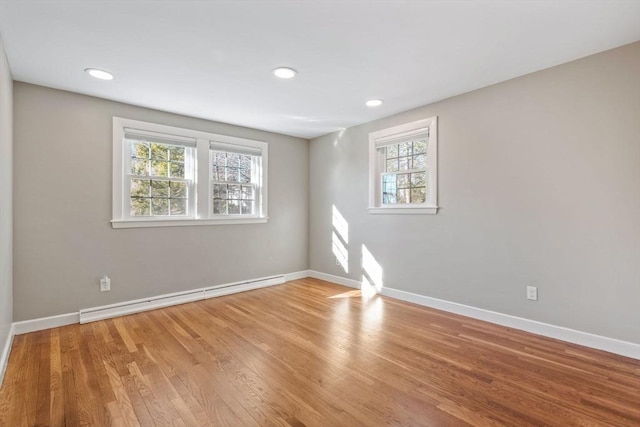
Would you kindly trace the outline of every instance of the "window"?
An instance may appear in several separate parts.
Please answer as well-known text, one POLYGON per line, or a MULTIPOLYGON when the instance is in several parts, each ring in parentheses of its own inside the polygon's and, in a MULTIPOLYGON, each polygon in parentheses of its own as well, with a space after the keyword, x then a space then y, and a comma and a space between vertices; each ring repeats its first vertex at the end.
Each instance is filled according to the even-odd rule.
POLYGON ((113 122, 113 219, 113 228, 188 225, 200 225, 267 222, 267 143, 114 117, 113 122))
POLYGON ((370 201, 369 212, 376 214, 386 213, 397 214, 437 214, 437 116, 375 132, 369 134, 370 201))
POLYGON ((137 134, 125 132, 124 142, 127 146, 130 155, 125 157, 125 190, 129 190, 127 196, 129 203, 128 214, 132 217, 188 217, 194 209, 194 175, 193 154, 195 141, 190 145, 186 143, 172 142, 151 135, 137 134))
POLYGON ((211 155, 212 175, 211 184, 213 192, 212 199, 213 203, 212 207, 214 215, 225 215, 230 214, 251 215, 255 214, 259 199, 259 173, 262 159, 258 152, 234 147, 226 147, 220 144, 211 144, 211 155))

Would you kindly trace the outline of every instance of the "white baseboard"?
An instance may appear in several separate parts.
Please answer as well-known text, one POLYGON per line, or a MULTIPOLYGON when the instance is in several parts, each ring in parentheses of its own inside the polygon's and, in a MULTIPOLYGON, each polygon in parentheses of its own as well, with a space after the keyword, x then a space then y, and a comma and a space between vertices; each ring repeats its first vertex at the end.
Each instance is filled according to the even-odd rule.
POLYGON ((303 270, 301 271, 284 274, 285 278, 285 282, 302 279, 309 277, 310 277, 310 271, 308 270, 303 270))
POLYGON ((16 335, 48 329, 77 323, 79 322, 79 313, 68 313, 59 315, 16 322, 13 323, 14 333, 16 335))
POLYGON ((310 277, 330 282, 357 289, 361 289, 361 282, 351 279, 325 273, 313 270, 308 270, 308 277, 310 277))
POLYGON ((640 359, 640 345, 633 343, 597 335, 537 321, 474 307, 399 290, 386 287, 382 289, 382 295, 457 314, 493 323, 584 346, 602 350, 632 358, 640 359))
POLYGON ((156 309, 176 305, 247 291, 285 283, 285 275, 279 275, 268 277, 255 279, 239 282, 231 283, 187 291, 161 295, 135 300, 108 305, 84 309, 79 310, 79 322, 83 324, 95 321, 156 309))
MULTIPOLYGON (((519 317, 426 296, 386 287, 381 290, 382 295, 457 314, 468 317, 493 323, 560 340, 633 358, 640 359, 640 344, 633 343, 580 331, 519 317)), ((361 288, 361 282, 354 280, 309 269, 308 276, 354 288, 361 288)))
POLYGON ((8 335, 0 354, 0 388, 3 382, 4 376, 8 363, 9 358, 14 336, 15 335, 14 330, 14 325, 12 324, 9 329, 8 335))
MULTIPOLYGON (((169 294, 111 305, 82 310, 78 313, 71 313, 17 322, 13 323, 0 357, 0 385, 6 366, 14 335, 37 331, 77 323, 81 321, 81 313, 91 321, 174 305, 271 286, 294 280, 311 277, 353 288, 360 289, 362 285, 359 281, 313 270, 305 270, 282 275, 248 281, 232 283, 173 294, 169 294)), ((386 296, 509 327, 633 358, 640 359, 640 344, 623 341, 510 315, 416 294, 391 288, 383 288, 381 294, 386 296)))

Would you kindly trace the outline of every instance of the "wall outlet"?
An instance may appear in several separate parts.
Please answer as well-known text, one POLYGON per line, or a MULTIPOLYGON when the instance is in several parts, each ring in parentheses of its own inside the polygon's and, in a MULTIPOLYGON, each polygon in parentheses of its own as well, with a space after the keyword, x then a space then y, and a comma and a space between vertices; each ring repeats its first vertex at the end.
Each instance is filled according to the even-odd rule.
POLYGON ((341 264, 337 256, 335 258, 335 262, 337 266, 340 266, 341 264))
POLYGON ((110 291, 110 279, 109 277, 105 275, 104 277, 100 279, 100 290, 101 292, 110 291))
POLYGON ((538 291, 537 287, 533 286, 527 286, 526 289, 527 300, 532 300, 537 301, 538 299, 538 291))

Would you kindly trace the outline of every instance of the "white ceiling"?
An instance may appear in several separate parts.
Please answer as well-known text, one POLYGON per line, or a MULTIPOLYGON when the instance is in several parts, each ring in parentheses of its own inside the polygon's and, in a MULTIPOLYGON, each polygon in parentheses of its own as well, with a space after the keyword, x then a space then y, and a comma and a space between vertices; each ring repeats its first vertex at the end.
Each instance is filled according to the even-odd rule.
POLYGON ((271 0, 215 1, 0 0, 0 30, 14 79, 176 113, 309 138, 385 116, 628 43, 640 39, 640 0, 434 1, 271 0), (95 80, 82 71, 89 66, 112 71, 117 78, 110 82, 95 80), (272 76, 271 69, 285 64, 300 72, 294 80, 280 80, 272 76), (384 98, 384 105, 373 109, 363 105, 366 99, 384 98))

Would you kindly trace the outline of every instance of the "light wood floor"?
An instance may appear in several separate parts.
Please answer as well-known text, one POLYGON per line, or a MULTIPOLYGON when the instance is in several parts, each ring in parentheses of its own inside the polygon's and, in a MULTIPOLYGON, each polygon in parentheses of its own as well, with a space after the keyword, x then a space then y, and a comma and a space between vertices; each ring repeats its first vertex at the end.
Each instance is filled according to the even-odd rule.
POLYGON ((304 279, 279 286, 82 325, 74 325, 16 336, 0 397, 0 426, 192 426, 205 425, 254 426, 491 426, 584 425, 640 426, 640 362, 633 360, 378 296, 364 301, 357 291, 313 279, 304 279))

